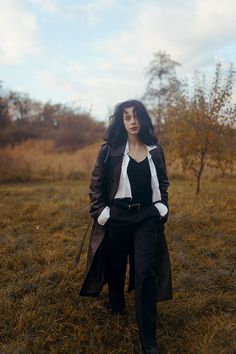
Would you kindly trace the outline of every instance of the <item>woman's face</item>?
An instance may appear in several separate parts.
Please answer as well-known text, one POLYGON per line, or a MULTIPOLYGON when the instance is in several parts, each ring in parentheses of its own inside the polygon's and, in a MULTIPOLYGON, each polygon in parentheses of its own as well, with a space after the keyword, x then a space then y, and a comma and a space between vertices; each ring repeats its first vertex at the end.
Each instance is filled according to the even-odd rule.
POLYGON ((123 122, 128 135, 136 135, 139 133, 140 129, 140 123, 137 117, 134 107, 128 107, 130 108, 125 108, 123 114, 123 122))

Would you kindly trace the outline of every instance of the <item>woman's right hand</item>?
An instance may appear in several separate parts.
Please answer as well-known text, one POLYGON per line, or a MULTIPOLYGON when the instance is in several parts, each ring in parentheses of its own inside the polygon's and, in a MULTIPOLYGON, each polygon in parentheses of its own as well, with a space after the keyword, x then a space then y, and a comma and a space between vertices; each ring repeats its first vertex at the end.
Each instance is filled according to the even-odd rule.
POLYGON ((99 216, 97 220, 98 223, 103 226, 103 224, 104 226, 110 217, 110 207, 106 206, 103 210, 99 216))

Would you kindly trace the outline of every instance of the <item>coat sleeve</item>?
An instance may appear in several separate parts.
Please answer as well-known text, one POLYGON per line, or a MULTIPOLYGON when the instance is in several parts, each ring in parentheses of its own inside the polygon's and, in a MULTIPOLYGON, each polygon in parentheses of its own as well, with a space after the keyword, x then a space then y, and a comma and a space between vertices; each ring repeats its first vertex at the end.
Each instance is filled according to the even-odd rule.
POLYGON ((106 162, 109 152, 109 147, 107 143, 105 143, 101 145, 100 150, 98 154, 94 168, 91 175, 90 187, 89 191, 90 203, 90 214, 93 218, 97 220, 97 219, 101 213, 105 208, 107 206, 105 196, 105 187, 104 189, 105 181, 105 166, 106 162))
POLYGON ((157 171, 161 196, 161 202, 167 206, 168 209, 168 192, 169 182, 168 178, 166 165, 164 152, 163 148, 159 145, 159 150, 160 156, 159 163, 159 167, 157 171))

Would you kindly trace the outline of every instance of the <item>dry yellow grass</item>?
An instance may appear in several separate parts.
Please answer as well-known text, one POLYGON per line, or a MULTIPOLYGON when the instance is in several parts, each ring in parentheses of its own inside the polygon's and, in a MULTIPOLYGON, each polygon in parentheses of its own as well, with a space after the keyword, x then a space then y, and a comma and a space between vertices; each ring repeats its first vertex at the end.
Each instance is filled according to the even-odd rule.
POLYGON ((0 149, 0 182, 24 182, 44 180, 61 180, 65 179, 74 180, 78 180, 87 176, 90 175, 100 143, 96 143, 74 152, 57 152, 54 147, 54 142, 51 140, 28 140, 13 147, 10 146, 0 149))
MULTIPOLYGON (((72 269, 72 262, 81 238, 90 220, 88 213, 88 181, 68 181, 27 184, 16 184, 0 185, 0 258, 1 262, 0 291, 0 353, 70 353, 85 354, 140 353, 134 310, 134 293, 127 294, 127 315, 124 319, 113 317, 103 304, 107 298, 107 286, 103 291, 100 298, 79 298, 78 293, 81 286, 86 257, 87 239, 83 252, 81 261, 77 269, 72 269)), ((235 284, 235 223, 236 187, 231 180, 222 180, 203 183, 201 196, 195 197, 194 182, 171 180, 170 195, 171 212, 166 232, 172 262, 174 293, 174 301, 158 303, 159 323, 157 334, 158 341, 163 354, 235 354, 235 305, 236 301, 235 284)))
MULTIPOLYGON (((29 140, 26 141, 13 147, 10 146, 0 149, 0 183, 19 182, 27 182, 74 180, 79 180, 87 178, 90 174, 95 161, 99 146, 101 142, 88 146, 74 152, 60 152, 56 151, 52 140, 29 140)), ((168 162, 168 172, 170 177, 177 179, 189 178, 189 173, 183 173, 180 161, 176 160, 171 163, 168 162)), ((215 168, 206 166, 204 173, 204 178, 212 179, 217 178, 222 175, 222 171, 215 168)), ((235 167, 232 172, 226 171, 228 175, 235 175, 235 167)))

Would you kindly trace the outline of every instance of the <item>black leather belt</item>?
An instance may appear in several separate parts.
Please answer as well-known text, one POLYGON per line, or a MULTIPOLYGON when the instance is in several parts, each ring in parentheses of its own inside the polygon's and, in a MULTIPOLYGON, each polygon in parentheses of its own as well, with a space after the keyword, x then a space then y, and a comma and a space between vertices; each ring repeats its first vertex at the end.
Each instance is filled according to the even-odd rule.
POLYGON ((152 205, 152 203, 145 203, 147 204, 141 203, 133 203, 116 199, 113 200, 113 205, 115 205, 122 208, 128 210, 126 211, 132 212, 137 211, 145 207, 152 205))
POLYGON ((134 204, 130 204, 128 205, 128 209, 130 212, 140 210, 141 208, 141 203, 132 203, 134 204))

